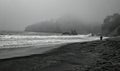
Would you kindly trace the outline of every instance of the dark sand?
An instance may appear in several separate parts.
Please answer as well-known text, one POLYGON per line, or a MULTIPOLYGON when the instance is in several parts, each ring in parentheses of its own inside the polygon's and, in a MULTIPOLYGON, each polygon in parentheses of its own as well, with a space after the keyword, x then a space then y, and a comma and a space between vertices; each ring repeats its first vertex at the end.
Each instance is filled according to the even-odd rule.
POLYGON ((0 62, 0 71, 120 71, 120 37, 116 37, 118 38, 105 39, 107 40, 99 41, 100 40, 96 41, 86 42, 79 43, 75 43, 64 45, 58 48, 52 50, 43 54, 37 54, 28 56, 20 57, 5 59, 1 59, 0 62))

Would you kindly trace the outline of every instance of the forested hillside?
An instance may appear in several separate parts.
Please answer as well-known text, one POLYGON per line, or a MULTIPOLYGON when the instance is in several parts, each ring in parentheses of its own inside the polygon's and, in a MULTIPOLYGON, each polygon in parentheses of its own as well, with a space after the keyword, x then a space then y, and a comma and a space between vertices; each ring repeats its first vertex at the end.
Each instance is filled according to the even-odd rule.
POLYGON ((116 14, 109 16, 106 17, 104 21, 104 24, 102 26, 102 30, 104 35, 111 36, 116 36, 120 35, 120 16, 117 12, 116 14))

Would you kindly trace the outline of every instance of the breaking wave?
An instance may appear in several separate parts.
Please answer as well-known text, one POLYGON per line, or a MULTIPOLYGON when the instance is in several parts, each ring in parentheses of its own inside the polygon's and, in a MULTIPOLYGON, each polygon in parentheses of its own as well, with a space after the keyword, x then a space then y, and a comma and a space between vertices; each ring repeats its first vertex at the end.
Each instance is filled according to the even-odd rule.
POLYGON ((14 34, 15 35, 11 34, 13 35, 0 35, 0 48, 17 48, 22 47, 37 46, 42 46, 49 45, 47 46, 52 45, 59 44, 70 43, 77 42, 90 41, 99 39, 97 36, 93 37, 92 37, 89 35, 20 35, 16 34, 18 35, 14 34))

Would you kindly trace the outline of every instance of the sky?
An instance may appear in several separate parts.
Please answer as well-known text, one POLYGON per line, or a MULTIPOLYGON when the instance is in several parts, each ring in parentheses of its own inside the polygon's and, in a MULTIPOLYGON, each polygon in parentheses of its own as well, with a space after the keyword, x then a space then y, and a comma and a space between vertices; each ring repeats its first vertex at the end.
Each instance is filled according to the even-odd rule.
POLYGON ((73 15, 77 17, 82 20, 86 21, 87 22, 98 22, 102 23, 106 16, 111 15, 115 13, 120 13, 120 0, 0 0, 0 30, 10 30, 19 31, 23 31, 26 26, 29 25, 37 23, 43 21, 47 20, 56 19, 60 17, 69 15, 73 15))

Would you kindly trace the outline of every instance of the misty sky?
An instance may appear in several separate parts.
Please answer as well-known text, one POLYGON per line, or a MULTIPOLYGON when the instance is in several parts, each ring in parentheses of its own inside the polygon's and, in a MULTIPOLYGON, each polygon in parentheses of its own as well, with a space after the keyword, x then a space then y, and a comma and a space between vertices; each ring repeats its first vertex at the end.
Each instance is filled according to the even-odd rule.
POLYGON ((24 28, 28 25, 40 22, 40 21, 52 19, 58 18, 62 16, 69 15, 74 15, 87 22, 102 22, 104 18, 108 15, 112 15, 114 13, 120 13, 120 0, 0 0, 0 30, 24 30, 24 28))

